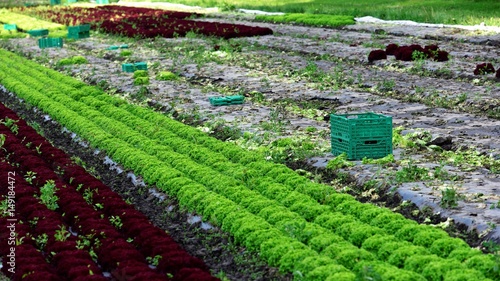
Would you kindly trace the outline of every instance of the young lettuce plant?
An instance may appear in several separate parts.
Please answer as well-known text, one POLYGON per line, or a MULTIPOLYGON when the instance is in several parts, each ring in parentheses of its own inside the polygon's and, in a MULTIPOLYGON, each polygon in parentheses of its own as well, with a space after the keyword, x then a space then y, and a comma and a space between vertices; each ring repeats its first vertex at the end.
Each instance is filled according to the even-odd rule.
POLYGON ((40 199, 42 203, 46 205, 49 210, 55 210, 59 207, 57 203, 57 202, 59 198, 54 194, 57 190, 55 183, 53 180, 48 180, 45 184, 40 190, 41 194, 40 195, 40 199))
POLYGON ((57 241, 63 242, 67 240, 71 234, 66 228, 63 224, 62 226, 61 224, 60 229, 59 229, 55 231, 54 237, 56 240, 57 241))

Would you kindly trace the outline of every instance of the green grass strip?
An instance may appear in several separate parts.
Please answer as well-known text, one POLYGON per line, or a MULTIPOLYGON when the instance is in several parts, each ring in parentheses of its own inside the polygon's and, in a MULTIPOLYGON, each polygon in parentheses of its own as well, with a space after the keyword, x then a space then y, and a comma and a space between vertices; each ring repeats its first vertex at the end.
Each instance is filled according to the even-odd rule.
POLYGON ((319 14, 309 14, 289 13, 291 14, 279 15, 258 15, 254 18, 259 21, 278 23, 286 23, 301 24, 315 26, 338 27, 355 24, 354 17, 352 16, 335 15, 319 14))

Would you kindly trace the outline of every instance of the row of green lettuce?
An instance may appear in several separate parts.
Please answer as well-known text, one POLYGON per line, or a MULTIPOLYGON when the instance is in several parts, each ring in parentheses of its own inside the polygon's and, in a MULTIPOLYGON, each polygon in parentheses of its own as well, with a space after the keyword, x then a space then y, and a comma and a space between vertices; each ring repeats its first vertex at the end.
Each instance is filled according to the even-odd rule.
POLYGON ((88 141, 94 146, 105 150, 112 158, 143 176, 146 181, 177 197, 181 205, 204 216, 208 220, 234 235, 236 241, 256 251, 273 266, 279 266, 281 270, 294 273, 301 280, 353 280, 357 274, 379 275, 385 280, 485 280, 498 278, 495 257, 473 249, 460 239, 450 238, 444 231, 428 226, 418 224, 386 209, 358 202, 348 195, 335 193, 331 187, 313 183, 284 166, 266 162, 261 155, 240 149, 232 144, 221 142, 197 130, 152 111, 130 104, 74 79, 45 68, 6 51, 0 51, 0 83, 30 104, 49 114, 56 120, 88 141), (15 71, 7 66, 16 65, 15 71))

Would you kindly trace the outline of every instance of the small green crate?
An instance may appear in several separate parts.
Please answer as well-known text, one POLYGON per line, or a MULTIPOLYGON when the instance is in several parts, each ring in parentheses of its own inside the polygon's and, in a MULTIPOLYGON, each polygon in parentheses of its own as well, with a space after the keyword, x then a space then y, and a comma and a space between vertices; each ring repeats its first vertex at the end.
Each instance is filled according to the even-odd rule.
POLYGON ((336 156, 342 153, 346 153, 349 160, 359 160, 365 157, 370 158, 382 158, 392 153, 392 117, 374 113, 357 113, 353 114, 330 114, 331 134, 331 140, 332 154, 336 156))
POLYGON ((50 5, 57 5, 61 4, 61 1, 59 0, 50 0, 50 5))
POLYGON ((244 96, 238 95, 234 96, 218 97, 213 97, 209 98, 209 101, 211 105, 218 106, 226 105, 239 104, 243 104, 244 102, 244 96))
POLYGON ((51 48, 55 47, 62 48, 63 46, 63 42, 62 38, 39 38, 38 41, 39 47, 42 49, 47 48, 51 48))
POLYGON ((109 0, 96 0, 96 4, 109 4, 109 0))
POLYGON ((4 24, 3 26, 4 30, 17 30, 17 28, 16 24, 4 24))
POLYGON ((146 62, 139 62, 137 63, 126 63, 122 64, 122 71, 127 72, 133 72, 137 70, 148 70, 146 62))
POLYGON ((90 24, 83 24, 81 25, 73 26, 69 26, 68 29, 68 33, 75 33, 86 32, 90 31, 90 24))
POLYGON ((128 48, 128 44, 123 44, 121 45, 111 45, 111 46, 107 48, 107 50, 111 50, 124 49, 128 48))
POLYGON ((134 64, 130 63, 126 63, 122 64, 122 71, 127 72, 134 72, 135 70, 134 64))
POLYGON ((38 37, 39 36, 47 36, 49 33, 48 29, 36 29, 34 30, 29 30, 27 33, 32 36, 38 37))

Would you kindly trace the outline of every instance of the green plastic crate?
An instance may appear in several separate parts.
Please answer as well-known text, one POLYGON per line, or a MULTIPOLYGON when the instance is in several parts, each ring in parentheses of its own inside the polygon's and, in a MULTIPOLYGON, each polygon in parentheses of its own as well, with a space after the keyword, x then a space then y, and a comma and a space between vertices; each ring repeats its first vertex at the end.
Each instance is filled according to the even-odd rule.
POLYGON ((50 0, 50 5, 57 5, 61 4, 61 1, 59 0, 50 0))
POLYGON ((90 32, 88 31, 83 31, 85 32, 72 33, 68 32, 67 37, 69 39, 80 39, 89 38, 90 36, 90 32))
POLYGON ((107 50, 111 50, 124 49, 128 48, 128 44, 124 44, 120 45, 113 45, 107 48, 107 50))
POLYGON ((55 47, 62 48, 63 46, 63 42, 62 38, 40 38, 38 41, 39 47, 42 49, 47 48, 51 48, 55 47))
POLYGON ((126 63, 122 64, 122 71, 127 72, 134 72, 135 70, 134 64, 130 63, 126 63))
POLYGON ((126 63, 122 64, 122 71, 127 72, 133 72, 137 70, 147 70, 147 63, 145 62, 140 62, 136 63, 126 63))
POLYGON ((17 28, 16 24, 4 24, 3 26, 4 30, 17 30, 17 28))
POLYGON ((332 154, 336 156, 341 154, 346 153, 349 160, 359 160, 365 157, 370 158, 382 158, 392 153, 392 117, 374 113, 357 113, 353 114, 330 114, 331 136, 331 140, 332 154))
POLYGON ((109 4, 109 0, 96 0, 96 4, 109 4))
POLYGON ((29 30, 28 33, 29 35, 38 37, 39 36, 47 36, 49 32, 48 29, 36 29, 34 30, 29 30))
POLYGON ((82 25, 74 26, 70 26, 68 27, 68 31, 67 38, 70 39, 78 39, 89 38, 90 36, 90 24, 84 24, 82 25))
POLYGON ((244 96, 238 95, 234 96, 218 97, 213 97, 209 98, 210 104, 216 106, 228 105, 237 104, 243 104, 244 102, 244 96))
POLYGON ((68 29, 68 33, 75 33, 86 32, 90 31, 90 24, 83 24, 81 25, 73 26, 69 26, 68 29))

